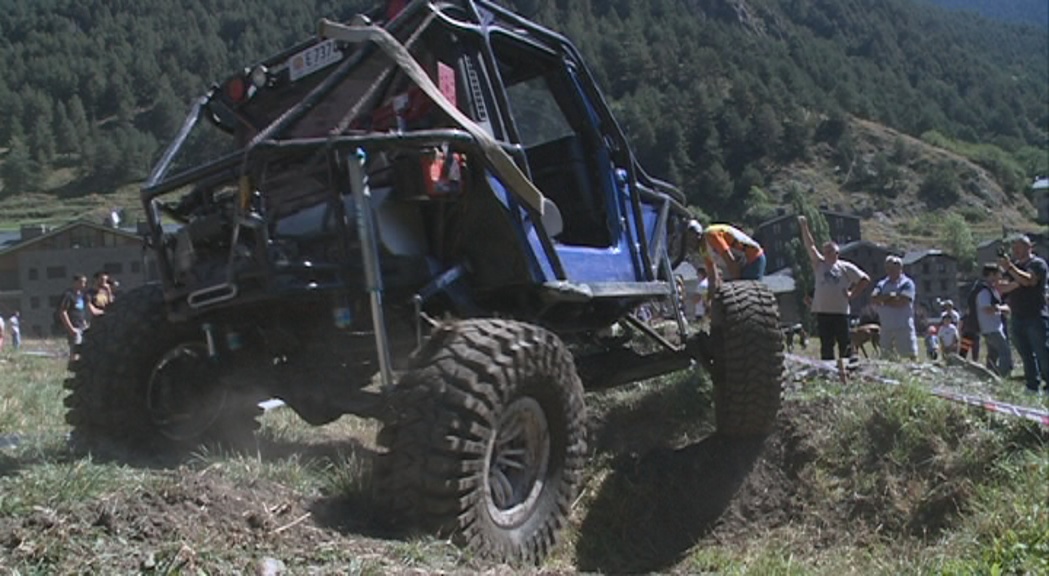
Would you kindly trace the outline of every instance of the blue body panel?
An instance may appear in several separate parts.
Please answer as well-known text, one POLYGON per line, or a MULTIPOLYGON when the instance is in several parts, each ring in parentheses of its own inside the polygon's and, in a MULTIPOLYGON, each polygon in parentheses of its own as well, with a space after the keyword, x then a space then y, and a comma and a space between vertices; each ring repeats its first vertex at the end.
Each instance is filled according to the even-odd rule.
MULTIPOLYGON (((629 192, 624 183, 614 195, 609 192, 609 219, 616 221, 614 240, 615 244, 607 248, 565 245, 554 241, 555 250, 560 259, 568 281, 578 283, 605 282, 638 282, 652 280, 651 275, 645 273, 640 263, 639 247, 635 239, 636 226, 630 204, 629 192), (619 222, 626 222, 628 227, 624 231, 619 222)), ((505 207, 512 212, 516 212, 518 217, 512 219, 523 242, 530 248, 529 257, 532 279, 536 283, 557 281, 553 266, 546 255, 536 229, 527 213, 492 174, 488 174, 488 182, 496 196, 505 207)), ((653 231, 659 214, 653 206, 642 203, 642 215, 645 230, 653 231)))
MULTIPOLYGON (((588 118, 587 126, 594 126, 594 133, 580 134, 582 138, 602 143, 591 150, 593 166, 607 168, 595 170, 594 193, 602 195, 608 219, 606 223, 612 239, 612 245, 606 248, 567 245, 554 241, 554 248, 560 260, 568 281, 576 283, 641 282, 655 280, 651 270, 645 270, 641 253, 640 231, 654 232, 658 216, 657 208, 643 202, 641 211, 642 227, 636 220, 626 171, 613 166, 610 153, 603 143, 601 120, 587 97, 573 69, 568 69, 580 109, 588 118)), ((533 281, 539 283, 557 280, 552 264, 547 257, 536 230, 527 213, 490 173, 487 179, 493 191, 507 209, 519 217, 511 219, 518 224, 518 233, 529 248, 533 281)))

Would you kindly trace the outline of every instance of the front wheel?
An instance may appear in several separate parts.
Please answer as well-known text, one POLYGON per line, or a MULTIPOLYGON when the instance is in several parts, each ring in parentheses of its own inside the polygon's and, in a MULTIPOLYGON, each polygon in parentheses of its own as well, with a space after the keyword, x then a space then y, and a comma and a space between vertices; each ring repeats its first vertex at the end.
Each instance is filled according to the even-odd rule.
POLYGON ((780 407, 785 366, 783 334, 779 328, 779 312, 775 297, 769 288, 760 281, 733 281, 724 283, 715 294, 711 314, 711 348, 710 369, 714 386, 716 426, 719 433, 729 436, 764 436, 772 431, 780 407))
POLYGON ((448 325, 438 330, 417 357, 414 367, 398 384, 393 400, 397 416, 381 434, 389 450, 379 496, 389 502, 397 515, 408 516, 425 527, 443 533, 482 556, 500 561, 538 563, 555 545, 581 484, 586 448, 584 393, 570 353, 556 335, 536 326, 506 320, 470 320, 448 325))

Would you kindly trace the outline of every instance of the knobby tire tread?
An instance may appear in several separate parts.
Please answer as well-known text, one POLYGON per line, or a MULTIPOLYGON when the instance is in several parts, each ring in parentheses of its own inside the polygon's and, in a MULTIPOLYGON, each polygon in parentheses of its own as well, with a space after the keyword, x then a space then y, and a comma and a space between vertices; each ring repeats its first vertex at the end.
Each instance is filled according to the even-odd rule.
POLYGON ((537 564, 551 551, 567 520, 572 502, 579 491, 586 452, 586 429, 583 391, 571 355, 557 336, 537 326, 506 320, 466 320, 440 328, 418 354, 412 368, 398 384, 393 401, 399 415, 383 432, 389 452, 376 490, 394 515, 424 529, 448 535, 480 555, 499 561, 537 564), (545 490, 530 517, 515 528, 499 527, 487 517, 483 492, 485 451, 502 409, 523 395, 534 397, 542 405, 550 426, 551 452, 545 490))
POLYGON ((717 431, 727 436, 742 437, 765 436, 772 432, 781 403, 785 361, 783 336, 779 326, 779 312, 774 295, 768 287, 759 281, 724 282, 715 296, 713 315, 716 351, 712 373, 715 391, 715 412, 717 431))
POLYGON ((199 336, 199 329, 192 325, 174 325, 168 321, 161 289, 156 285, 146 285, 129 292, 108 307, 105 314, 94 319, 78 350, 79 358, 70 364, 71 375, 63 383, 68 392, 64 400, 66 422, 72 426, 70 441, 75 451, 107 458, 123 458, 181 453, 207 441, 241 443, 258 428, 257 416, 263 411, 255 404, 229 406, 197 442, 176 442, 162 435, 149 417, 146 401, 146 390, 150 374, 159 358, 173 346, 199 336))

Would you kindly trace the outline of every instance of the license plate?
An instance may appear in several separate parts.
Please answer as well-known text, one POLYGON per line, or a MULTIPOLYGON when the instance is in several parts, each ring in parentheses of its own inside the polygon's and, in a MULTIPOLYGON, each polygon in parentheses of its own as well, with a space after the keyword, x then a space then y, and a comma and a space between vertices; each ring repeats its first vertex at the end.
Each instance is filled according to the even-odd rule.
POLYGON ((295 81, 301 78, 337 62, 343 58, 343 52, 337 48, 334 39, 329 39, 310 47, 292 56, 288 61, 290 80, 295 81))

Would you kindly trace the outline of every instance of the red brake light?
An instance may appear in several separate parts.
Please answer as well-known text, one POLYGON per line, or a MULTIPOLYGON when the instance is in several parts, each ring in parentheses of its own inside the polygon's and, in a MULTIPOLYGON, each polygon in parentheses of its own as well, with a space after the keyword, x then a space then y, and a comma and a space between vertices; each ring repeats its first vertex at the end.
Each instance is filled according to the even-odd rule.
POLYGON ((241 78, 237 77, 228 82, 225 89, 227 97, 235 103, 239 103, 244 100, 247 92, 245 81, 241 78))

